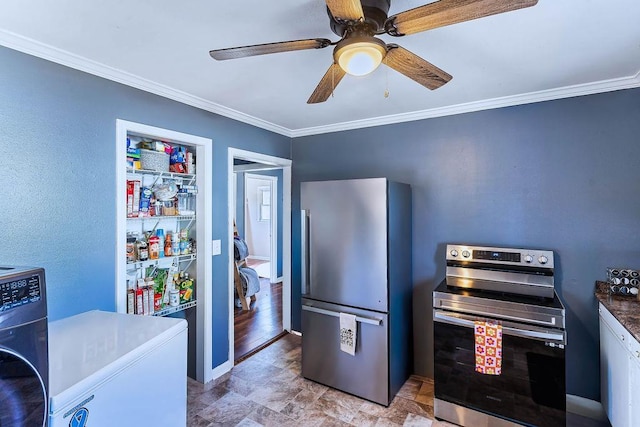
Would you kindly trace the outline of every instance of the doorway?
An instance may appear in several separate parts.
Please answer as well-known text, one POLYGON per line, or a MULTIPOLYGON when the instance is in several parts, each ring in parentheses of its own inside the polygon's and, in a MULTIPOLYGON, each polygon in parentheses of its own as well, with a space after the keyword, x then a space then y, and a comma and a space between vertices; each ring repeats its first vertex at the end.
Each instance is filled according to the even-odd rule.
MULTIPOLYGON (((282 267, 281 260, 278 256, 278 246, 279 229, 278 224, 282 221, 279 215, 280 195, 278 189, 282 179, 282 168, 263 170, 259 169, 251 173, 244 173, 244 220, 243 235, 247 243, 249 255, 247 259, 247 265, 255 270, 260 278, 267 278, 272 283, 279 283, 282 267)), ((236 200, 236 209, 241 206, 236 200)), ((238 214, 236 210, 236 224, 238 221, 238 214)), ((266 165, 255 165, 261 168, 266 165)))
MULTIPOLYGON (((229 284, 229 361, 239 362, 272 342, 291 328, 291 293, 290 274, 291 252, 291 160, 235 149, 229 147, 229 284), (244 240, 249 250, 245 262, 259 274, 260 285, 247 307, 237 303, 234 280, 236 265, 234 257, 234 230, 237 230, 238 237, 244 240)), ((238 265, 246 266, 241 261, 238 265)))

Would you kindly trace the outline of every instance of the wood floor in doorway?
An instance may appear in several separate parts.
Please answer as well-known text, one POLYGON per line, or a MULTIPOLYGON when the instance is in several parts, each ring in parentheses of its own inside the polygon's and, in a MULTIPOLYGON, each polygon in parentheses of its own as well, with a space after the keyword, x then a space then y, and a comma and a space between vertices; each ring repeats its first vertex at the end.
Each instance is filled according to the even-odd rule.
POLYGON ((234 317, 234 333, 235 337, 234 348, 234 352, 236 361, 243 359, 244 357, 282 333, 283 329, 282 320, 282 283, 270 283, 268 278, 260 278, 261 289, 256 295, 256 301, 252 303, 248 312, 239 308, 235 308, 234 317))

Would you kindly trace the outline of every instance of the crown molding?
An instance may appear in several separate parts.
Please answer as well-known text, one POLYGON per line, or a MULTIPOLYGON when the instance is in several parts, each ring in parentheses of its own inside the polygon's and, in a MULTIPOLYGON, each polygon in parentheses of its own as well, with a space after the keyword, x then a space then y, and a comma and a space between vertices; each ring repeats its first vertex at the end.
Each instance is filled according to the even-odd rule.
POLYGON ((0 45, 34 56, 151 93, 263 129, 292 138, 407 122, 472 112, 593 94, 640 87, 640 71, 633 76, 626 77, 504 97, 412 112, 320 126, 296 129, 290 129, 258 118, 201 98, 108 66, 5 30, 0 29, 0 45))
POLYGON ((304 128, 291 131, 292 138, 378 126, 393 124, 472 112, 527 104, 607 92, 640 87, 640 71, 633 76, 583 84, 523 94, 461 104, 407 113, 392 115, 315 127, 304 128))
POLYGON ((267 121, 251 116, 230 108, 206 100, 135 75, 68 52, 0 28, 0 45, 34 56, 100 77, 151 93, 229 118, 289 137, 291 137, 291 130, 267 121))

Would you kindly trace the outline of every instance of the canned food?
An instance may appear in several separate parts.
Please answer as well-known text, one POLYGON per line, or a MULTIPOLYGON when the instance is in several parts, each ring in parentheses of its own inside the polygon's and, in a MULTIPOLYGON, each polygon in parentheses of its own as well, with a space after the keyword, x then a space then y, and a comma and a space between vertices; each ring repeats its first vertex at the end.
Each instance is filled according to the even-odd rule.
POLYGON ((174 289, 169 292, 169 305, 172 306, 178 306, 180 301, 180 296, 179 291, 174 289))

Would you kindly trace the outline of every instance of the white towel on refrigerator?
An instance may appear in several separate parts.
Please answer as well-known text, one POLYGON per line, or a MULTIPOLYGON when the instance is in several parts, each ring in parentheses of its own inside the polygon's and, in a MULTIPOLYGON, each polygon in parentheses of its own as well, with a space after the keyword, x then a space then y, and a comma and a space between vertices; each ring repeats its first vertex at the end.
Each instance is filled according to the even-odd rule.
POLYGON ((340 349, 345 352, 351 355, 355 355, 356 344, 357 330, 356 316, 352 314, 340 313, 340 349))

